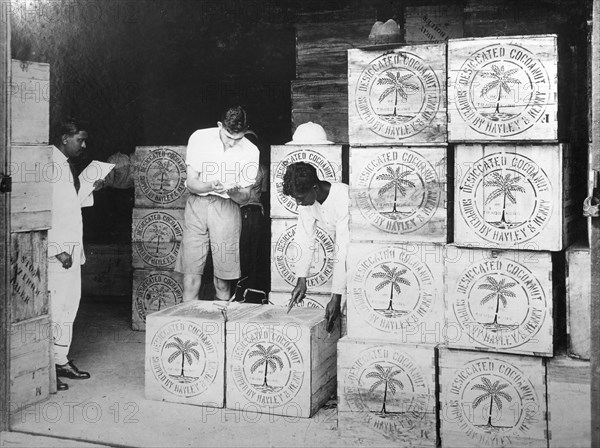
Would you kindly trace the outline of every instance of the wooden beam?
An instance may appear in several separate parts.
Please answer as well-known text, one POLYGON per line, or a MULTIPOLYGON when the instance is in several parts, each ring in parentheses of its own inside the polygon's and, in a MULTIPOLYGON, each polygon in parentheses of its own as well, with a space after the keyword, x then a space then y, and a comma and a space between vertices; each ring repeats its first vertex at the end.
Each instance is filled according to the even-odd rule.
MULTIPOLYGON (((592 218, 592 223, 590 247, 591 257, 591 350, 592 387, 591 391, 592 419, 592 446, 600 446, 600 218, 592 218)), ((592 15, 591 70, 592 97, 590 106, 592 111, 592 130, 591 134, 592 140, 590 148, 591 160, 591 169, 600 170, 600 0, 593 0, 592 15)))
MULTIPOLYGON (((10 343, 9 339, 10 319, 10 220, 10 194, 0 193, 0 430, 5 431, 9 429, 10 365, 10 343)), ((9 91, 11 71, 10 32, 10 18, 5 5, 3 1, 0 16, 0 74, 0 174, 7 174, 9 165, 10 121, 10 104, 9 91)))

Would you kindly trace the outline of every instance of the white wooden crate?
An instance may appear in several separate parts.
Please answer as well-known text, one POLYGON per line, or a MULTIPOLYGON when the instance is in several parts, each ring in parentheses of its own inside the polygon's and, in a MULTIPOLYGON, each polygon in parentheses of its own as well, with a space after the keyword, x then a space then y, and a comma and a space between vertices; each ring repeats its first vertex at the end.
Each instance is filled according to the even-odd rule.
POLYGON ((353 241, 399 242, 404 241, 447 242, 448 219, 447 210, 447 169, 446 146, 433 147, 352 147, 350 151, 350 234, 353 241))
POLYGON ((133 254, 132 263, 134 268, 159 269, 173 269, 183 236, 184 214, 184 209, 156 209, 134 208, 132 220, 132 240, 133 254))
POLYGON ((450 39, 448 43, 448 140, 453 142, 470 141, 531 140, 556 141, 558 133, 557 110, 557 39, 555 35, 523 36, 450 39))
POLYGON ((516 251, 503 251, 461 248, 448 246, 445 267, 446 295, 446 334, 449 347, 544 356, 553 356, 553 304, 552 261, 550 252, 516 251))
POLYGON ((135 269, 133 273, 132 302, 132 329, 144 331, 146 327, 147 315, 181 303, 183 300, 183 278, 182 274, 172 271, 164 271, 140 269, 135 269))
POLYGON ((374 50, 354 49, 348 50, 348 77, 349 141, 352 146, 432 143, 446 143, 446 44, 423 44, 421 45, 410 45, 384 50, 380 49, 374 50))
POLYGON ((386 341, 345 338, 338 342, 338 428, 341 439, 360 439, 366 446, 414 447, 418 446, 437 447, 436 427, 435 360, 435 348, 396 344, 386 341))
POLYGON ((283 178, 288 165, 298 162, 303 162, 311 164, 316 168, 318 177, 323 180, 331 182, 341 182, 342 172, 342 145, 273 145, 271 149, 271 166, 270 213, 272 218, 294 218, 297 214, 297 204, 293 198, 283 194, 283 178))
POLYGON ((590 359, 590 325, 591 282, 590 251, 586 245, 580 243, 570 246, 566 251, 566 284, 567 316, 568 352, 570 356, 583 359, 590 359))
POLYGON ((545 371, 542 358, 473 352, 466 352, 442 348, 439 352, 440 430, 442 446, 459 448, 488 446, 517 447, 547 447, 547 436, 545 371))
POLYGON ((568 192, 571 188, 571 165, 568 146, 560 144, 520 145, 510 143, 499 145, 493 144, 487 145, 477 144, 457 145, 455 149, 455 196, 454 219, 454 243, 470 247, 561 251, 573 240, 578 217, 574 212, 574 198, 568 192))
MULTIPOLYGON (((309 294, 300 302, 294 306, 300 307, 321 309, 324 310, 331 298, 331 294, 309 294)), ((280 306, 287 307, 291 296, 291 287, 289 292, 273 292, 269 293, 269 304, 280 306)))

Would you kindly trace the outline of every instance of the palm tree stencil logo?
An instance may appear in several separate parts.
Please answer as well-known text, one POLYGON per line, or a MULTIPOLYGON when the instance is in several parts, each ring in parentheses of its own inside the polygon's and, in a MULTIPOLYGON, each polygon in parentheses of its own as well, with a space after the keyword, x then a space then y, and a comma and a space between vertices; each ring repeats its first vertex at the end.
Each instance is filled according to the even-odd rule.
POLYGON ((405 212, 401 212, 397 210, 398 198, 398 193, 404 197, 407 193, 407 189, 404 187, 416 188, 415 183, 405 178, 414 171, 410 169, 403 169, 399 165, 395 170, 391 167, 387 165, 385 173, 379 174, 375 179, 380 180, 388 181, 385 185, 378 190, 378 196, 381 197, 383 196, 392 189, 394 190, 393 210, 387 213, 395 215, 398 214, 411 214, 413 211, 405 212))
POLYGON ((507 198, 513 204, 517 204, 516 192, 522 193, 526 193, 526 190, 518 183, 522 180, 520 176, 514 176, 510 173, 508 173, 504 176, 497 172, 492 172, 484 182, 484 187, 492 187, 495 189, 486 197, 484 205, 488 204, 503 195, 503 200, 502 213, 500 221, 495 223, 502 228, 513 227, 520 224, 520 223, 513 222, 509 223, 506 218, 506 203, 507 198))
POLYGON ((498 325, 498 318, 501 302, 504 309, 507 307, 507 298, 515 298, 516 294, 511 289, 517 284, 514 282, 507 282, 506 278, 499 281, 491 276, 487 276, 485 282, 480 284, 477 289, 491 291, 480 300, 480 304, 484 305, 491 300, 495 299, 496 301, 495 313, 493 322, 487 325, 497 328, 502 327, 515 327, 512 325, 498 325))
POLYGON ((378 292, 390 284, 390 294, 388 307, 384 310, 376 310, 378 311, 382 311, 385 316, 390 317, 394 317, 408 313, 408 311, 402 310, 394 310, 393 305, 394 291, 399 295, 401 292, 400 284, 411 286, 411 282, 402 276, 407 272, 407 269, 401 269, 398 265, 391 268, 386 264, 381 264, 381 270, 372 274, 372 278, 383 279, 380 283, 375 286, 375 290, 378 292))
POLYGON ((488 83, 483 86, 480 95, 482 98, 491 91, 497 89, 498 93, 497 97, 495 110, 493 114, 482 114, 493 120, 506 119, 511 118, 517 114, 501 114, 499 109, 503 90, 508 96, 512 92, 510 86, 514 84, 521 84, 520 80, 511 76, 520 70, 517 68, 505 71, 505 67, 494 64, 491 67, 493 71, 480 71, 480 77, 491 79, 488 83))
POLYGON ((500 383, 500 379, 493 383, 486 377, 482 377, 482 383, 476 384, 471 387, 471 390, 476 390, 483 391, 483 393, 475 398, 472 404, 474 410, 483 402, 489 398, 490 402, 487 423, 484 425, 475 425, 477 426, 485 428, 489 431, 497 431, 502 426, 497 426, 492 424, 493 405, 496 404, 499 414, 502 410, 502 399, 506 400, 509 404, 512 400, 512 397, 502 389, 504 389, 510 385, 506 383, 500 383))
MULTIPOLYGON (((413 118, 413 115, 405 116, 400 116, 397 114, 398 100, 399 96, 405 103, 407 101, 409 92, 415 92, 419 90, 418 84, 408 82, 408 80, 415 75, 410 73, 403 75, 397 70, 395 74, 391 71, 387 71, 384 76, 377 79, 377 85, 387 86, 383 92, 379 95, 378 102, 380 103, 387 97, 393 93, 394 95, 394 108, 391 116, 400 121, 407 121, 413 118)), ((381 117, 383 114, 379 114, 381 117)))
POLYGON ((175 350, 169 357, 167 361, 169 364, 176 360, 181 355, 181 371, 180 375, 169 375, 173 378, 175 378, 180 382, 192 382, 198 378, 186 376, 184 373, 185 361, 191 366, 193 362, 192 356, 198 360, 200 359, 200 354, 198 350, 193 347, 198 345, 198 341, 187 340, 184 342, 180 337, 173 337, 174 341, 167 343, 164 347, 165 349, 174 348, 175 350))
POLYGON ((148 232, 150 236, 149 241, 151 242, 156 240, 155 255, 159 255, 161 240, 162 238, 162 242, 167 241, 167 237, 169 233, 168 229, 165 225, 157 224, 153 224, 149 227, 148 232))
POLYGON ((283 359, 277 354, 282 350, 274 345, 270 345, 267 349, 263 344, 256 344, 256 349, 252 351, 248 354, 248 358, 259 357, 250 368, 250 373, 253 373, 264 364, 264 372, 263 383, 259 386, 266 391, 272 391, 276 389, 268 384, 267 379, 269 367, 270 367, 272 372, 276 371, 278 367, 282 371, 284 367, 283 359))
POLYGON ((158 286, 154 286, 149 289, 146 295, 146 309, 148 310, 152 309, 152 306, 156 301, 157 305, 156 311, 159 311, 161 309, 161 305, 165 306, 169 297, 169 289, 163 285, 158 286))
MULTIPOLYGON (((171 161, 167 160, 162 161, 160 160, 156 162, 157 168, 157 172, 153 174, 153 179, 158 180, 156 179, 160 178, 158 187, 152 189, 159 193, 164 193, 170 191, 165 188, 165 178, 168 182, 169 178, 169 174, 172 172, 171 167, 173 164, 171 161)), ((167 182, 167 186, 170 184, 167 182)))
POLYGON ((393 370, 395 366, 383 367, 379 364, 375 364, 375 370, 367 373, 365 378, 374 378, 375 382, 370 386, 369 393, 371 394, 378 388, 383 385, 384 387, 384 391, 382 407, 379 413, 383 415, 393 413, 387 411, 386 404, 388 393, 388 389, 392 396, 396 394, 397 390, 401 390, 405 388, 402 382, 394 377, 403 372, 400 370, 393 370))

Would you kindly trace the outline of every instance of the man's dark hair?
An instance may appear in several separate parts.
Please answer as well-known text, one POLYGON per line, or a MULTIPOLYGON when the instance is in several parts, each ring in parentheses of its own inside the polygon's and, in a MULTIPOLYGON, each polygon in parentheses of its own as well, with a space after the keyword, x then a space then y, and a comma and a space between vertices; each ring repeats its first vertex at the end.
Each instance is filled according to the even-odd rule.
POLYGON ((222 115, 221 121, 223 125, 228 132, 235 133, 239 133, 246 132, 249 128, 246 111, 240 106, 229 107, 222 115))
POLYGON ((67 135, 71 136, 76 134, 81 131, 87 131, 87 124, 83 121, 77 118, 73 117, 68 117, 61 122, 59 128, 59 137, 60 139, 63 135, 67 135))
POLYGON ((288 166, 283 178, 283 194, 289 196, 293 196, 297 194, 302 194, 307 192, 315 185, 319 182, 319 180, 316 169, 313 165, 303 162, 297 162, 288 166))

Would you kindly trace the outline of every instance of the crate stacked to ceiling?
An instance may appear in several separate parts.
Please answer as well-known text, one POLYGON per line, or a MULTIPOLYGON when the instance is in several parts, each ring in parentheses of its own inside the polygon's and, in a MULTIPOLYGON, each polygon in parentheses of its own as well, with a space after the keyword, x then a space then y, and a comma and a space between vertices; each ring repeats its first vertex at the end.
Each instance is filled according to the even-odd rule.
POLYGON ((135 198, 132 221, 132 262, 133 270, 132 307, 132 326, 134 330, 145 330, 146 314, 180 303, 183 297, 182 275, 173 271, 181 243, 183 233, 184 211, 188 193, 185 183, 186 179, 185 146, 151 146, 137 147, 133 156, 134 172, 135 198))

